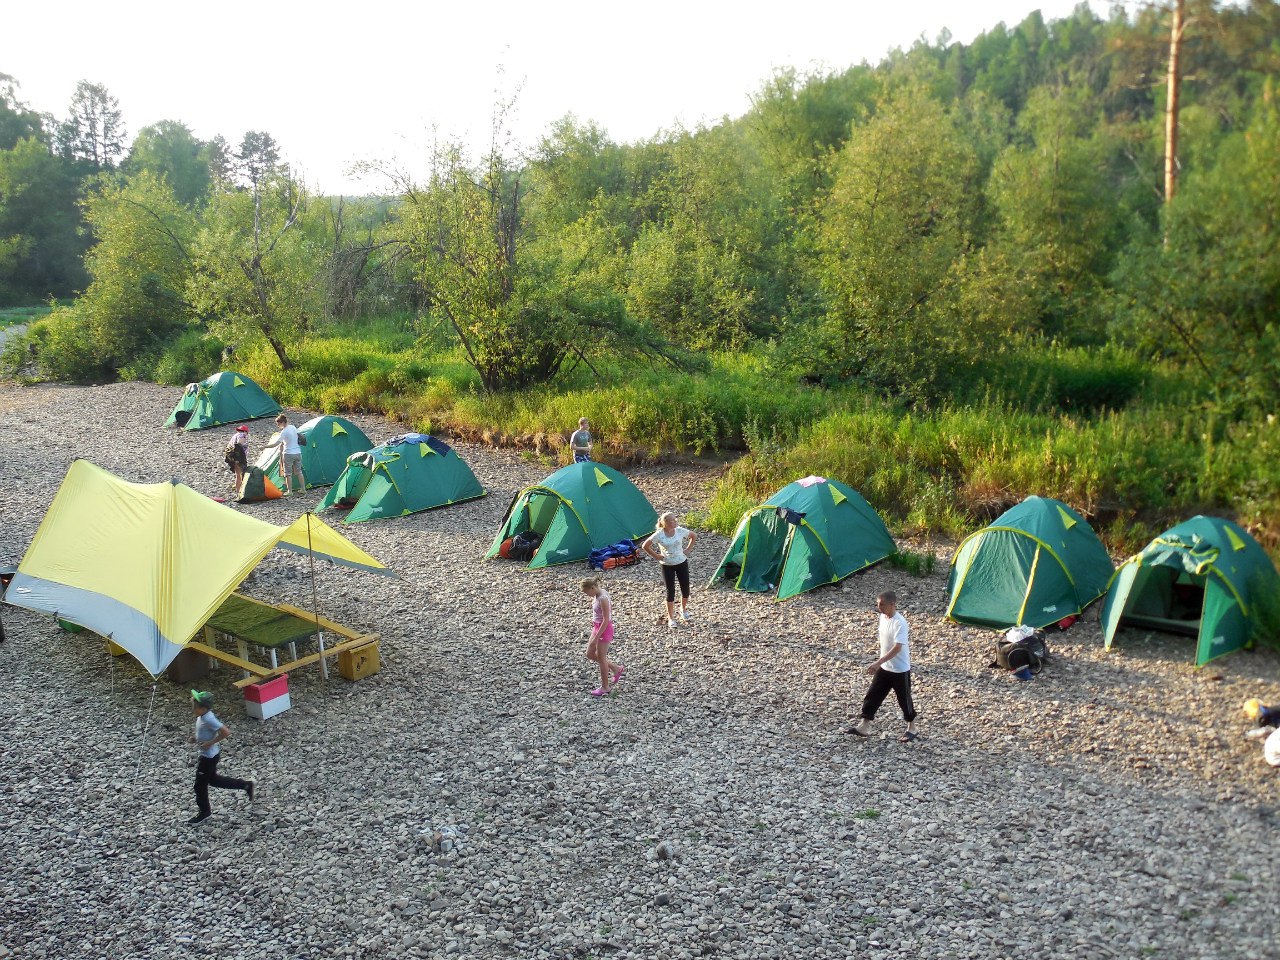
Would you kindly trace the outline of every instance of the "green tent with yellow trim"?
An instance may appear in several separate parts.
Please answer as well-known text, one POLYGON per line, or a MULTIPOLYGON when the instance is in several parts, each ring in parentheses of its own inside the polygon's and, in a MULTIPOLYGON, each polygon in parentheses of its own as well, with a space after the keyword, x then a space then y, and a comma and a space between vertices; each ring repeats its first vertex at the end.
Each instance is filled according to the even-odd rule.
POLYGON ((281 406, 250 378, 232 371, 225 371, 214 375, 199 383, 188 384, 181 399, 164 426, 176 426, 186 430, 201 430, 225 424, 272 416, 281 412, 281 406))
POLYGON ((964 540, 953 557, 948 586, 950 600, 945 616, 953 621, 1003 629, 1022 624, 1041 628, 1081 612, 1106 592, 1114 567, 1106 549, 1086 521, 1075 510, 1058 500, 1033 496, 1005 512, 990 525, 964 540))
POLYGON ((619 472, 603 464, 587 461, 563 467, 538 484, 525 488, 514 499, 485 559, 498 556, 502 543, 507 539, 528 531, 539 534, 543 539, 527 567, 538 568, 585 559, 592 550, 652 533, 656 526, 657 512, 641 491, 619 472))
POLYGON ((895 553, 897 548, 882 519, 858 492, 838 481, 812 475, 788 485, 742 516, 730 546, 710 582, 731 581, 738 591, 765 592, 777 588, 777 599, 783 600, 825 584, 834 583, 895 553))
POLYGON ((469 467, 450 446, 433 436, 411 433, 392 440, 369 451, 352 454, 348 459, 345 470, 317 506, 317 512, 340 506, 349 509, 344 521, 348 523, 405 515, 482 497, 485 491, 469 467))
POLYGON ((1102 615, 1105 646, 1110 649, 1120 626, 1135 626, 1196 637, 1196 666, 1247 645, 1257 628, 1256 615, 1260 599, 1280 593, 1280 576, 1267 553, 1253 537, 1233 522, 1215 517, 1197 516, 1166 531, 1122 565, 1113 578, 1102 615))

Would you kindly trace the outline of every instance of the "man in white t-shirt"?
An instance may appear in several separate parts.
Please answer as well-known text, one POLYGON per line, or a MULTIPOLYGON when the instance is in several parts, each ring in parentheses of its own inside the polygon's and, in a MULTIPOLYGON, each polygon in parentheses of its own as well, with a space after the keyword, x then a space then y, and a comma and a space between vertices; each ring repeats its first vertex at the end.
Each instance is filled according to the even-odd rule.
POLYGON ((906 743, 917 738, 916 715, 911 692, 911 671, 908 624, 896 607, 896 596, 892 591, 879 594, 876 605, 879 612, 879 659, 866 667, 866 673, 873 677, 863 702, 860 721, 845 731, 860 737, 869 737, 872 721, 890 691, 894 692, 907 725, 906 731, 901 739, 906 743))
POLYGON ((264 449, 280 446, 280 472, 285 488, 283 492, 286 496, 295 491, 300 493, 306 490, 302 466, 301 447, 297 428, 289 424, 287 416, 283 413, 278 416, 275 421, 279 431, 277 435, 264 449))

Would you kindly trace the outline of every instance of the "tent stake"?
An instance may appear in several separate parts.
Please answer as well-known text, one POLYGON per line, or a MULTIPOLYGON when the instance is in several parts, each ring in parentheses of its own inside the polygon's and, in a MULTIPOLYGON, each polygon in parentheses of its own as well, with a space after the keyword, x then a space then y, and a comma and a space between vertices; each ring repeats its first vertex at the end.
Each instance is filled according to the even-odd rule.
POLYGON ((320 661, 320 666, 323 679, 327 680, 329 676, 327 664, 327 659, 324 655, 325 650, 323 634, 320 626, 318 614, 318 600, 317 595, 314 562, 314 555, 311 536, 311 511, 307 511, 308 552, 313 600, 313 617, 315 617, 316 633, 321 654, 320 661))
POLYGON ((139 752, 135 770, 134 778, 136 782, 140 771, 146 735, 149 729, 149 723, 153 709, 157 686, 154 678, 151 687, 151 695, 146 718, 144 722, 144 728, 140 739, 139 752))

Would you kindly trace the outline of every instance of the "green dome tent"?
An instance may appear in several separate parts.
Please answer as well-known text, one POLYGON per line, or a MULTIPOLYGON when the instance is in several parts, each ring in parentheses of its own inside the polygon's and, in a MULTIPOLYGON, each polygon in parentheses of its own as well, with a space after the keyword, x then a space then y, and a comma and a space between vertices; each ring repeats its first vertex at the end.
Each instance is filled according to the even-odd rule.
POLYGON ((760 505, 742 515, 732 542, 710 582, 730 579, 737 590, 765 592, 776 588, 779 601, 825 584, 834 583, 897 552, 896 545, 878 514, 860 494, 838 481, 813 476, 789 484, 760 505))
POLYGON ((1268 555, 1252 536, 1234 523, 1215 517, 1196 516, 1159 536, 1116 571, 1102 614, 1105 645, 1110 650, 1119 627, 1127 625, 1152 628, 1197 637, 1196 666, 1242 647, 1251 639, 1255 626, 1256 603, 1263 594, 1280 592, 1280 576, 1268 555))
POLYGON ((514 499, 485 559, 497 556, 504 540, 531 530, 543 538, 527 567, 533 568, 586 559, 591 550, 624 540, 646 536, 656 528, 657 512, 641 492, 622 474, 603 464, 588 461, 563 467, 538 484, 524 489, 514 499))
POLYGON ((177 426, 187 430, 201 430, 225 424, 271 416, 280 412, 281 406, 248 377, 231 371, 225 371, 214 375, 199 383, 188 384, 180 401, 164 426, 177 426))
POLYGON ((467 464, 444 442, 432 436, 413 433, 395 438, 372 450, 353 454, 347 458, 346 468, 316 508, 317 512, 340 505, 352 504, 344 522, 350 523, 389 517, 396 517, 481 497, 486 493, 467 464))
MULTIPOLYGON (((352 422, 337 416, 319 416, 298 427, 299 436, 303 443, 301 450, 303 474, 308 488, 332 485, 337 481, 347 466, 347 460, 353 454, 370 450, 374 445, 364 432, 352 422)), ((276 486, 283 488, 284 484, 279 461, 280 447, 274 447, 264 451, 256 463, 276 486)))
POLYGON ((993 524, 963 540, 953 559, 948 584, 950 599, 945 618, 958 622, 1000 628, 1023 625, 1041 628, 1077 614, 1104 594, 1114 569, 1108 553, 1090 526, 1073 509, 1057 500, 1032 496, 998 517, 993 524))

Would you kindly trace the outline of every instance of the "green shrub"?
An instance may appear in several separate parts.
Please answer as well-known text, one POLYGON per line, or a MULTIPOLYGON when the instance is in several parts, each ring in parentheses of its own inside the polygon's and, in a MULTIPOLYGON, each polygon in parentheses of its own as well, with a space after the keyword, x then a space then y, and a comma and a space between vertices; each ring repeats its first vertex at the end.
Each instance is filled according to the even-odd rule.
POLYGON ((895 568, 903 570, 915 577, 926 577, 931 576, 935 568, 936 558, 932 552, 919 552, 906 549, 901 549, 888 557, 888 563, 895 568))
POLYGON ((190 330, 181 334, 163 353, 155 363, 153 377, 156 382, 174 386, 180 386, 202 380, 219 370, 224 347, 221 340, 196 330, 190 330))
POLYGON ((25 337, 25 344, 43 379, 74 383, 103 383, 116 379, 116 373, 110 357, 105 354, 85 317, 74 307, 56 309, 44 319, 32 324, 25 337))

